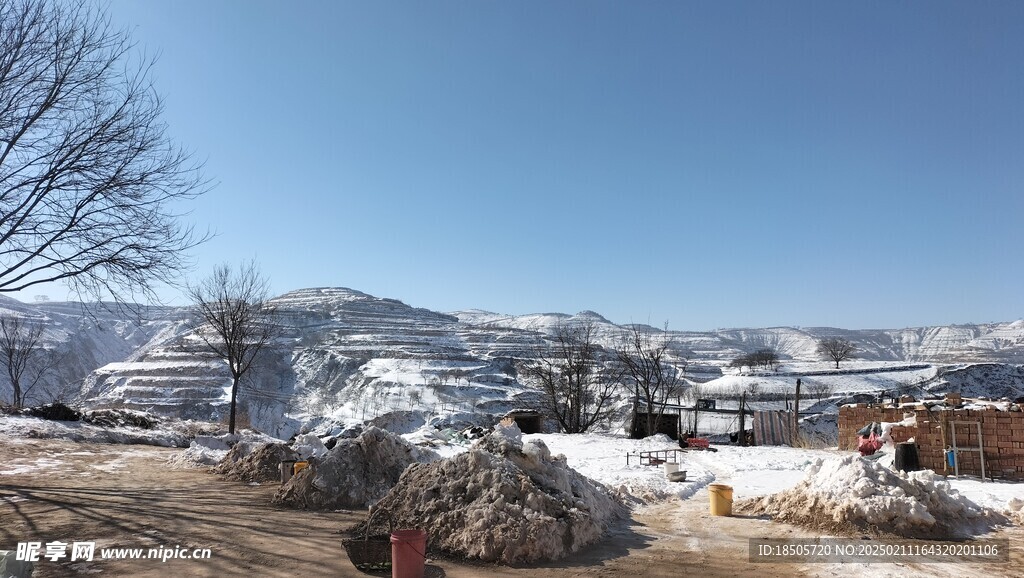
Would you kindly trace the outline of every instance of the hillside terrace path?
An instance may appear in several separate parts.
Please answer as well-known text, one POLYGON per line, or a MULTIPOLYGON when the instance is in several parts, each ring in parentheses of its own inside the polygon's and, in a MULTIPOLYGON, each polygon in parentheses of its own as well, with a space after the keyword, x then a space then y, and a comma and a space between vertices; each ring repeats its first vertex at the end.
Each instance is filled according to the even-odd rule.
MULTIPOLYGON (((210 560, 112 560, 39 562, 34 576, 41 578, 87 575, 148 577, 185 576, 242 576, 261 577, 322 576, 363 577, 346 559, 339 531, 363 518, 365 511, 314 512, 282 509, 269 504, 277 485, 256 486, 225 480, 203 469, 172 470, 165 461, 181 449, 78 443, 56 440, 0 439, 0 549, 14 550, 18 542, 96 541, 96 548, 210 548, 210 560)), ((1009 566, 950 564, 933 564, 926 568, 894 564, 838 565, 754 564, 747 561, 747 540, 752 537, 773 538, 812 536, 805 530, 756 518, 708 516, 706 489, 690 500, 656 505, 636 511, 630 523, 614 530, 609 538, 563 561, 516 568, 439 560, 429 562, 426 578, 527 577, 531 578, 700 576, 704 577, 883 576, 1011 576, 1003 571, 1024 566, 1024 534, 1012 529, 1015 549, 1009 566)))

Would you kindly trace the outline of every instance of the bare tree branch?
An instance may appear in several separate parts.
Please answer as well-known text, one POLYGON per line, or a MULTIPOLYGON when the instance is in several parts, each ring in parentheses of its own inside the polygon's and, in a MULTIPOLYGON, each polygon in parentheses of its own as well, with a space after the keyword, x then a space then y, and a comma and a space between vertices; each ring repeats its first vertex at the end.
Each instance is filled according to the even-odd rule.
POLYGON ((15 315, 0 316, 0 365, 4 366, 12 388, 12 405, 16 408, 23 407, 35 387, 47 372, 53 368, 53 356, 48 355, 42 345, 43 325, 15 315))
POLYGON ((561 324, 556 328, 555 341, 537 361, 522 368, 522 372, 526 379, 538 385, 543 392, 547 411, 555 417, 563 431, 567 433, 583 433, 610 416, 613 410, 612 400, 618 386, 618 379, 602 361, 602 350, 596 342, 595 326, 590 321, 570 324, 561 324))
MULTIPOLYGON (((627 384, 633 389, 636 400, 643 400, 646 406, 646 431, 650 436, 657 431, 669 396, 675 395, 681 380, 681 373, 672 361, 672 342, 667 326, 663 332, 656 333, 651 327, 633 324, 623 337, 616 353, 619 362, 623 368, 623 375, 627 384)), ((634 407, 634 421, 638 413, 634 407)), ((634 433, 638 429, 634 422, 634 433)))
POLYGON ((44 282, 62 281, 81 296, 109 296, 120 302, 139 296, 153 297, 153 283, 175 284, 188 265, 186 251, 208 238, 181 224, 180 202, 202 194, 209 188, 189 154, 171 143, 161 119, 163 107, 149 80, 152 62, 135 62, 132 57, 133 45, 127 31, 114 29, 105 13, 83 3, 16 0, 0 2, 0 292, 15 292, 44 282))
POLYGON ((836 337, 821 339, 818 344, 818 352, 827 358, 835 362, 836 369, 839 369, 839 365, 841 361, 853 358, 857 348, 855 344, 844 338, 836 337))
POLYGON ((200 324, 196 329, 196 334, 206 347, 207 351, 226 362, 232 377, 229 428, 230 433, 234 433, 238 389, 241 378, 249 371, 261 350, 268 345, 277 334, 277 327, 272 321, 272 308, 268 305, 269 285, 254 262, 248 262, 235 271, 228 264, 218 266, 210 276, 197 284, 188 286, 187 294, 199 313, 200 324))

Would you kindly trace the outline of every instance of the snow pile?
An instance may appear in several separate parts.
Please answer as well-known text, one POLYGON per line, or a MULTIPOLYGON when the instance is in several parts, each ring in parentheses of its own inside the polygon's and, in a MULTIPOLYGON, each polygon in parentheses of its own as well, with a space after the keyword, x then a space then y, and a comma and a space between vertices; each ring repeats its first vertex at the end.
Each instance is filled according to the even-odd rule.
POLYGON ((357 437, 364 427, 362 421, 353 419, 341 420, 323 416, 317 416, 309 419, 300 429, 298 433, 303 434, 311 433, 321 438, 330 438, 334 437, 351 438, 357 437))
POLYGON ((367 531, 372 534, 384 532, 391 527, 426 528, 430 547, 455 556, 511 564, 560 559, 600 539, 611 523, 626 516, 626 508, 605 488, 568 467, 563 456, 553 457, 543 441, 536 439, 521 443, 517 430, 501 428, 483 439, 467 452, 434 463, 413 465, 402 476, 395 488, 373 508, 370 518, 354 530, 358 536, 367 531))
POLYGON ((267 443, 257 443, 246 441, 239 441, 227 453, 222 461, 214 468, 214 472, 221 474, 227 478, 237 480, 256 483, 273 482, 280 480, 280 465, 283 460, 297 460, 300 456, 286 444, 277 442, 267 443))
POLYGON ((311 458, 320 459, 328 453, 328 449, 321 440, 320 438, 312 434, 302 434, 297 437, 292 447, 301 459, 305 460, 311 458))
POLYGON ((277 441, 261 433, 250 430, 244 430, 238 434, 196 435, 184 452, 168 458, 167 463, 173 468, 182 469, 215 466, 219 464, 230 454, 232 461, 237 461, 249 453, 255 447, 260 444, 277 441))
POLYGON ((191 446, 180 454, 168 458, 167 464, 173 468, 178 469, 187 469, 214 466, 218 464, 224 457, 228 453, 227 450, 212 450, 203 446, 191 446))
POLYGON ((223 436, 198 436, 188 444, 188 449, 180 453, 167 458, 167 464, 174 468, 183 469, 193 467, 204 467, 218 464, 231 448, 227 443, 227 435, 223 436))
POLYGON ((365 507, 383 497, 397 482, 403 471, 412 463, 432 461, 438 458, 436 453, 413 445, 396 435, 376 427, 368 427, 357 438, 340 440, 322 459, 311 461, 310 466, 292 477, 275 495, 273 502, 301 508, 327 510, 365 507))
POLYGON ((426 424, 426 419, 422 411, 393 411, 379 416, 369 421, 367 425, 374 426, 398 434, 406 434, 411 433, 426 424))
POLYGON ((843 458, 817 460, 807 469, 804 479, 791 489, 758 499, 741 502, 738 506, 740 510, 755 514, 767 514, 776 520, 832 531, 864 531, 875 534, 919 538, 947 539, 961 537, 973 527, 983 527, 1005 522, 1005 518, 993 510, 979 506, 950 487, 948 483, 937 480, 931 471, 896 473, 875 462, 854 455, 843 458))
POLYGON ((1024 525, 1024 500, 1017 498, 1012 498, 1008 503, 1008 508, 1009 516, 1017 525, 1024 525))
POLYGON ((450 429, 439 430, 429 424, 424 426, 408 434, 402 434, 402 438, 415 445, 428 448, 435 452, 441 457, 451 457, 468 450, 471 442, 463 437, 460 433, 450 429))
MULTIPOLYGON (((522 432, 516 423, 512 421, 507 422, 503 421, 495 425, 491 437, 493 442, 503 443, 507 442, 513 445, 517 445, 522 446, 523 441, 522 432)), ((540 446, 544 445, 542 441, 540 446)))

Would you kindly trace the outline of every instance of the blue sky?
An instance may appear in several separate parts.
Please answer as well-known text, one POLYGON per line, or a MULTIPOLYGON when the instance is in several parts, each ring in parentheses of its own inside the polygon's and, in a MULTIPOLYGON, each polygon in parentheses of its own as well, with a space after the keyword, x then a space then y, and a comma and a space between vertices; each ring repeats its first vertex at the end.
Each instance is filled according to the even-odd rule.
POLYGON ((441 311, 478 308, 507 313, 594 310, 617 322, 641 321, 681 329, 781 325, 883 328, 1024 318, 1020 225, 1024 207, 1024 5, 1010 2, 344 2, 112 1, 108 8, 116 25, 129 27, 142 49, 160 56, 153 74, 172 136, 203 159, 218 187, 191 206, 191 220, 218 236, 196 250, 197 278, 219 263, 256 258, 278 292, 310 286, 345 286, 441 311))

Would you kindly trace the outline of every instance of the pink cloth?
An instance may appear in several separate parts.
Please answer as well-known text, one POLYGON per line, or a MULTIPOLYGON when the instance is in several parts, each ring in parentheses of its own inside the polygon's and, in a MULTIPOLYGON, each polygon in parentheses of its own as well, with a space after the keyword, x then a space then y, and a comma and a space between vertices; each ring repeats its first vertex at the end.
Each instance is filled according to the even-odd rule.
POLYGON ((858 450, 862 456, 867 456, 872 455, 883 445, 882 442, 873 431, 867 438, 860 438, 858 445, 858 450))

